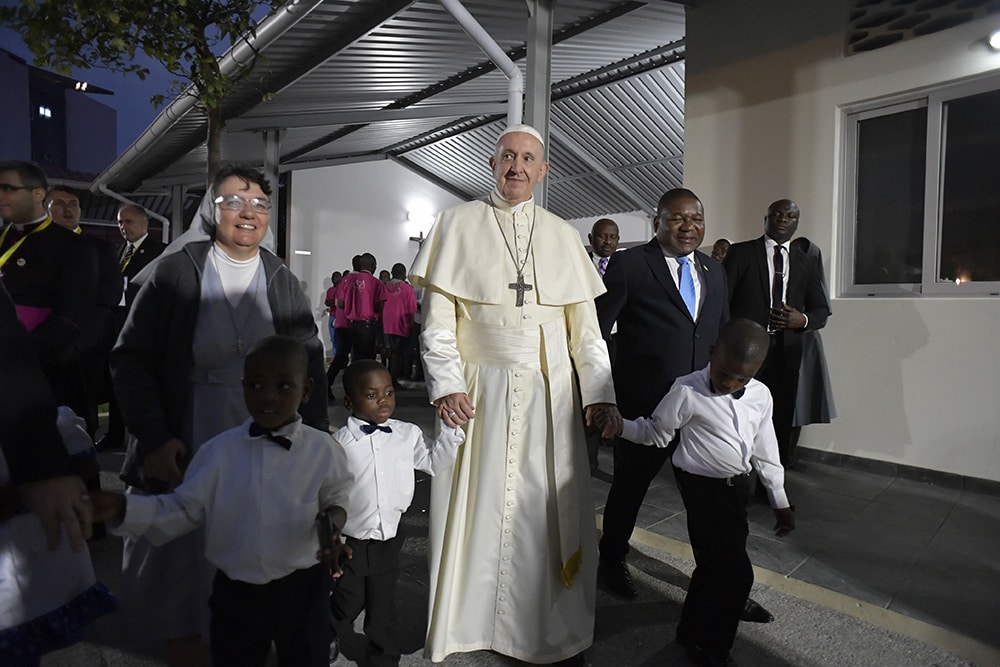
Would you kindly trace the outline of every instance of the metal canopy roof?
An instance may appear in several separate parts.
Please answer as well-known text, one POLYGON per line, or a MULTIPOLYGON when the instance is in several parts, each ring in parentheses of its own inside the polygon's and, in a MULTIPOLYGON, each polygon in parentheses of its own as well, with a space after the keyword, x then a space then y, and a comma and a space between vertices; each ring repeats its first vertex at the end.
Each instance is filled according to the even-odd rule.
MULTIPOLYGON (((463 198, 477 197, 493 185, 485 162, 506 119, 507 80, 437 0, 301 0, 286 6, 257 26, 258 57, 224 105, 223 161, 263 162, 263 130, 279 129, 281 171, 388 158, 412 169, 463 198)), ((652 209, 663 192, 681 184, 683 165, 684 72, 684 2, 599 0, 557 0, 553 11, 552 84, 547 207, 566 219, 652 209)), ((120 192, 155 191, 178 183, 198 187, 204 183, 206 119, 180 97, 95 182, 120 192)), ((465 0, 463 4, 524 72, 529 4, 520 0, 465 0)), ((234 50, 222 58, 235 68, 239 53, 234 50)))

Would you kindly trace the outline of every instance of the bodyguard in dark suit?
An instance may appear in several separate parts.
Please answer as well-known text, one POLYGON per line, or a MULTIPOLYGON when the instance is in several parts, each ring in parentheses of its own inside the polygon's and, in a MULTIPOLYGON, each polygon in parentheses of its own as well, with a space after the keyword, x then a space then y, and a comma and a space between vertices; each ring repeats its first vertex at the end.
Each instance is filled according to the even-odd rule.
POLYGON ((782 464, 787 466, 795 462, 791 434, 802 349, 802 332, 819 330, 824 326, 831 312, 821 268, 816 260, 788 243, 797 230, 801 211, 796 203, 785 198, 770 204, 765 219, 765 235, 756 239, 735 244, 730 247, 724 263, 727 276, 731 316, 750 319, 766 327, 771 334, 770 352, 756 378, 771 389, 774 407, 773 420, 782 464))
POLYGON ((44 172, 36 164, 20 161, 0 162, 0 217, 7 223, 0 232, 0 270, 3 282, 17 309, 18 318, 26 328, 57 402, 71 407, 82 415, 80 395, 81 371, 75 344, 96 301, 98 278, 98 260, 94 248, 84 243, 78 235, 54 223, 45 210, 48 181, 44 172))
MULTIPOLYGON (((696 249, 703 241, 705 231, 704 208, 693 191, 677 188, 662 195, 653 223, 656 237, 644 245, 613 254, 604 276, 607 293, 597 298, 596 304, 603 335, 607 340, 613 323, 617 322, 617 348, 614 372, 615 391, 623 418, 649 417, 676 378, 706 366, 710 349, 729 314, 724 270, 718 263, 696 249)), ((636 596, 625 562, 629 540, 641 505, 650 484, 673 450, 648 447, 619 438, 615 444, 613 481, 604 514, 603 535, 600 544, 600 571, 605 587, 625 598, 636 596)))
POLYGON ((133 286, 132 281, 138 273, 163 252, 166 246, 164 243, 148 235, 148 216, 145 210, 135 205, 124 205, 118 211, 118 225, 124 241, 118 248, 118 254, 121 272, 125 279, 125 301, 121 304, 119 330, 124 322, 126 312, 124 308, 130 306, 139 286, 133 286))
POLYGON ((98 283, 95 302, 89 311, 75 344, 80 360, 82 374, 81 399, 84 412, 77 414, 85 420, 88 434, 93 438, 98 427, 98 404, 100 400, 102 382, 107 368, 107 360, 117 335, 114 320, 114 310, 121 296, 122 283, 114 248, 110 243, 99 238, 86 235, 80 225, 82 212, 79 197, 73 189, 65 186, 55 186, 49 190, 47 207, 53 222, 77 234, 84 244, 93 248, 98 260, 98 283))
MULTIPOLYGON (((148 215, 144 209, 136 205, 129 204, 119 208, 117 215, 119 230, 123 238, 122 244, 118 246, 116 251, 119 285, 119 300, 114 312, 115 333, 116 337, 121 331, 127 317, 128 310, 138 291, 138 286, 132 283, 135 276, 161 254, 166 247, 164 243, 148 236, 148 215)), ((125 428, 121 413, 113 392, 110 373, 106 373, 106 395, 109 405, 108 433, 97 443, 97 449, 101 451, 123 449, 125 445, 125 428)))

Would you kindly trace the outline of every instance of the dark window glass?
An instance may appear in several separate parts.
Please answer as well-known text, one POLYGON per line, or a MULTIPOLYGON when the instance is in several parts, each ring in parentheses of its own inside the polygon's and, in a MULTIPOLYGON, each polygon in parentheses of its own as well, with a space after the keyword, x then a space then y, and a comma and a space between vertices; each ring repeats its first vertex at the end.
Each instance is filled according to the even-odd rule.
POLYGON ((941 215, 939 280, 960 282, 977 281, 1000 281, 1000 90, 949 101, 944 104, 946 133, 941 215))
POLYGON ((920 283, 922 275, 927 119, 926 107, 858 121, 857 193, 855 239, 854 284, 881 284, 920 283))

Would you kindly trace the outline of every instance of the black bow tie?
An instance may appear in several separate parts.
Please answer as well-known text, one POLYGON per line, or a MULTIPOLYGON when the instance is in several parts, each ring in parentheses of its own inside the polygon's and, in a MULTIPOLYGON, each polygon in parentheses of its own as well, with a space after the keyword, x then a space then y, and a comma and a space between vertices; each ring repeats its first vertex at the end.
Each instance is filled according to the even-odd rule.
POLYGON ((359 425, 363 433, 368 434, 373 434, 376 430, 383 431, 387 433, 391 433, 392 431, 391 427, 375 424, 367 423, 363 423, 359 425))
POLYGON ((259 425, 255 422, 252 422, 249 428, 249 435, 252 437, 258 437, 263 436, 278 445, 287 450, 291 450, 292 442, 289 438, 281 435, 277 435, 259 425))

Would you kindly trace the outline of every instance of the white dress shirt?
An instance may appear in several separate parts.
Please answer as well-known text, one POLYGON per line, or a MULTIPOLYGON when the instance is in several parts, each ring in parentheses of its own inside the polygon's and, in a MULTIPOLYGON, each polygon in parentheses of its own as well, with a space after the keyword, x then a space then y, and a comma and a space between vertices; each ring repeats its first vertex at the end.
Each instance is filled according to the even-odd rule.
MULTIPOLYGON (((123 261, 130 247, 132 248, 132 254, 134 259, 134 254, 138 251, 141 245, 148 236, 148 232, 134 242, 125 241, 119 256, 119 265, 123 261)), ((129 277, 123 274, 122 277, 123 289, 121 297, 117 306, 126 307, 126 298, 125 294, 128 287, 129 277)))
MULTIPOLYGON (((782 250, 783 263, 782 292, 783 297, 782 302, 783 303, 787 294, 788 282, 790 271, 789 242, 779 244, 769 237, 765 236, 765 247, 766 263, 768 267, 768 288, 773 285, 774 277, 774 261, 775 247, 780 246, 782 250)), ((782 305, 771 303, 772 308, 780 307, 782 305)))
POLYGON ((328 433, 304 425, 300 419, 273 432, 293 441, 289 451, 263 436, 249 436, 250 420, 207 441, 195 455, 181 484, 172 493, 152 496, 128 495, 125 519, 112 532, 136 537, 144 535, 157 546, 205 524, 206 532, 205 558, 232 579, 261 585, 317 564, 316 554, 320 547, 316 521, 317 513, 333 506, 346 507, 352 480, 344 451, 335 445, 328 433))
POLYGON ((781 509, 789 505, 783 486, 784 476, 772 423, 772 400, 768 387, 752 378, 740 394, 718 395, 711 390, 709 371, 708 367, 677 379, 650 417, 624 421, 622 437, 632 442, 666 448, 680 429, 680 440, 672 459, 673 464, 691 474, 714 478, 725 478, 749 472, 754 467, 768 491, 772 507, 781 509))
POLYGON ((361 540, 387 540, 395 537, 402 514, 411 504, 415 487, 414 469, 433 475, 453 465, 457 448, 465 439, 464 430, 441 425, 441 431, 435 440, 425 437, 419 426, 391 418, 381 425, 391 429, 391 434, 378 430, 366 435, 360 427, 368 422, 351 415, 346 425, 336 432, 333 438, 346 454, 348 465, 354 479, 345 508, 348 517, 342 534, 361 540))

